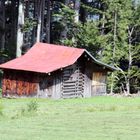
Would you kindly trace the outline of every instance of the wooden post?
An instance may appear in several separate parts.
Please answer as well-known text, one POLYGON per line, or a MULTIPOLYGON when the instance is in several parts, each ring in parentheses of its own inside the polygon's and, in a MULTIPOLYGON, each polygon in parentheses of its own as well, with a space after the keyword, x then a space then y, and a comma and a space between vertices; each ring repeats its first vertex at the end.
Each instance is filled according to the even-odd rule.
POLYGON ((23 33, 22 28, 24 24, 24 10, 23 1, 21 0, 19 2, 18 15, 18 19, 17 34, 17 42, 16 53, 16 57, 20 57, 22 53, 23 38, 23 33))

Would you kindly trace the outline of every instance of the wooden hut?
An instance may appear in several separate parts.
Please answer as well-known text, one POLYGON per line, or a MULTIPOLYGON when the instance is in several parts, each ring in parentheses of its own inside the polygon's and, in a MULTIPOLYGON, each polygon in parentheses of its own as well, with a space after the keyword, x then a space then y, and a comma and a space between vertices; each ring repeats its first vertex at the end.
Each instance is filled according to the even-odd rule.
POLYGON ((115 68, 105 64, 95 59, 89 52, 84 49, 75 48, 63 46, 49 44, 43 43, 36 43, 26 54, 20 57, 3 64, 0 67, 3 71, 2 90, 2 95, 5 97, 31 97, 54 98, 56 99, 61 98, 85 97, 87 97, 98 95, 104 95, 106 92, 106 82, 107 72, 115 70, 115 68))

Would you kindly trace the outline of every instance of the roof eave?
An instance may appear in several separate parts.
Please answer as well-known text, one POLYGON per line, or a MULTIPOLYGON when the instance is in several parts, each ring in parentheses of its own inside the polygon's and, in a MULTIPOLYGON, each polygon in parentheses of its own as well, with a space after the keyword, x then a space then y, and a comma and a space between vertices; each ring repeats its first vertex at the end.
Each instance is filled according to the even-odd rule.
POLYGON ((103 66, 111 71, 113 71, 118 70, 118 69, 114 67, 104 63, 96 59, 86 50, 85 51, 85 52, 94 62, 95 63, 99 65, 103 66))

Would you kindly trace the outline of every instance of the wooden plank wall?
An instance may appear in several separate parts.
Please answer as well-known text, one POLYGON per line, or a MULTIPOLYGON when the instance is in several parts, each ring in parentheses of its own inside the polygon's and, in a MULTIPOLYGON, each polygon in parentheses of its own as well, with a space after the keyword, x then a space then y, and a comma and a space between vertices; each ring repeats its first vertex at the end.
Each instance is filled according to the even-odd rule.
POLYGON ((9 70, 11 71, 4 71, 3 81, 1 82, 3 82, 2 87, 2 92, 3 96, 35 96, 37 93, 37 81, 38 81, 36 73, 24 72, 19 71, 15 71, 9 70))
POLYGON ((86 67, 84 76, 85 78, 84 92, 84 97, 91 97, 91 69, 87 67, 86 67))
POLYGON ((85 56, 85 59, 87 59, 87 62, 85 61, 86 62, 85 67, 85 82, 86 80, 85 85, 85 97, 97 96, 98 95, 105 95, 106 93, 106 84, 107 70, 106 68, 97 64, 92 62, 93 61, 89 59, 89 61, 85 56))
POLYGON ((39 85, 37 97, 46 98, 51 98, 53 93, 53 89, 54 79, 54 75, 42 74, 40 74, 39 77, 39 85))
POLYGON ((106 81, 107 73, 105 72, 93 72, 92 83, 92 96, 99 95, 105 95, 106 93, 106 81))
POLYGON ((62 98, 61 94, 61 90, 62 78, 62 71, 57 71, 54 75, 53 88, 52 98, 54 99, 58 99, 62 98))

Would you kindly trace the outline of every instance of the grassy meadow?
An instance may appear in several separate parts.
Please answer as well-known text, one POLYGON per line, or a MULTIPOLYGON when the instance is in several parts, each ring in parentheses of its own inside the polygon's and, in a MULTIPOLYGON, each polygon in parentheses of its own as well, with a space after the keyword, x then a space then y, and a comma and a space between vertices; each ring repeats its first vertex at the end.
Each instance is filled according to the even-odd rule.
POLYGON ((95 98, 81 99, 73 99, 59 100, 37 99, 0 99, 0 140, 61 140, 140 140, 140 98, 126 98, 118 97, 120 98, 110 97, 93 97, 95 98))

